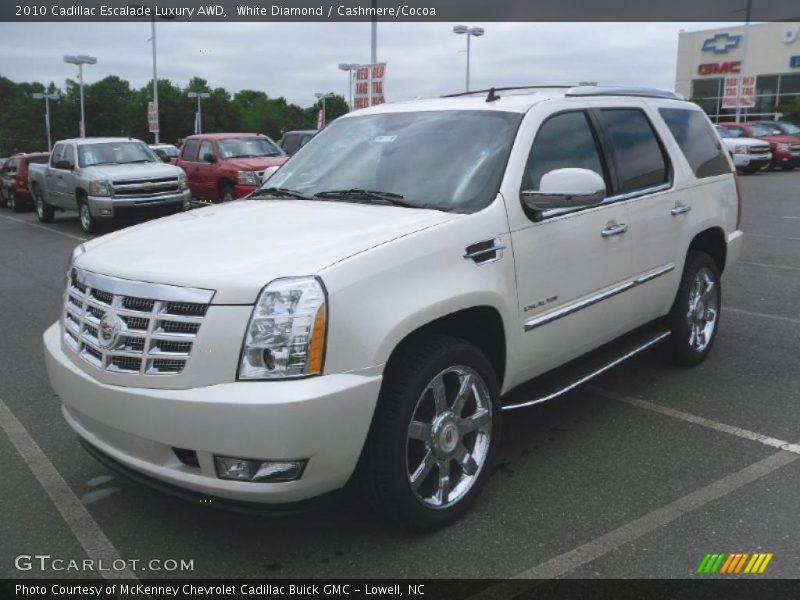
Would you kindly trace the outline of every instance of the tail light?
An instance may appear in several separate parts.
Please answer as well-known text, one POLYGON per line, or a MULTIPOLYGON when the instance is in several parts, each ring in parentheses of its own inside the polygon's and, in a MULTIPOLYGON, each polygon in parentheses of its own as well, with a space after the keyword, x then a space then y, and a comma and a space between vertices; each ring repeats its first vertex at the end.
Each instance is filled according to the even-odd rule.
POLYGON ((743 208, 743 198, 739 179, 738 175, 734 173, 734 178, 736 190, 737 198, 737 209, 736 230, 739 230, 742 218, 743 208))

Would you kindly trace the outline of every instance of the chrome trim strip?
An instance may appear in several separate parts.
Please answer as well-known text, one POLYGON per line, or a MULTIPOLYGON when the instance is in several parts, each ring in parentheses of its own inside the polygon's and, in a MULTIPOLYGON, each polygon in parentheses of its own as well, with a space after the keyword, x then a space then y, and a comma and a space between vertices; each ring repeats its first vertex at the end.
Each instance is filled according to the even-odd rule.
POLYGON ((601 203, 581 208, 564 208, 542 211, 540 214, 543 220, 565 214, 572 214, 595 208, 601 207, 618 202, 633 199, 671 189, 673 185, 672 181, 635 191, 616 195, 605 198, 601 203))
POLYGON ((544 314, 534 317, 524 322, 524 330, 527 332, 556 320, 574 313, 617 295, 672 271, 676 266, 672 263, 663 266, 611 287, 578 301, 563 306, 544 314))
POLYGON ((215 292, 207 289, 174 286, 170 285, 135 281, 103 275, 75 267, 73 267, 77 281, 91 288, 97 288, 114 295, 131 296, 162 301, 200 303, 198 304, 210 304, 215 292))
POLYGON ((502 407, 503 411, 533 406, 556 398, 566 393, 587 382, 647 349, 665 339, 671 335, 671 331, 664 331, 630 351, 598 369, 554 392, 546 396, 519 403, 507 405, 502 407))

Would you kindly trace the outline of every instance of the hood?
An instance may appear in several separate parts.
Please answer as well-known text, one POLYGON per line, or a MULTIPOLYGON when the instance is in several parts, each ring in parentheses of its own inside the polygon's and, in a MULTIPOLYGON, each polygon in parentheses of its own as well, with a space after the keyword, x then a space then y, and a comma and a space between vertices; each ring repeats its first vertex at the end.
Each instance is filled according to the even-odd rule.
POLYGON ((765 146, 769 144, 769 140, 760 138, 738 137, 727 137, 722 139, 726 146, 745 146, 749 147, 758 146, 765 146))
POLYGON ((216 290, 214 304, 252 304, 263 286, 278 277, 314 275, 326 267, 392 240, 464 216, 432 210, 335 202, 291 200, 244 200, 238 202, 201 208, 131 227, 85 243, 86 252, 78 258, 76 265, 93 272, 134 280, 216 290))
POLYGON ((767 136, 762 136, 759 138, 767 141, 777 143, 786 143, 795 144, 800 143, 800 137, 796 136, 784 135, 769 135, 767 136))
POLYGON ((157 163, 140 163, 113 165, 90 166, 81 169, 81 173, 88 178, 92 178, 105 179, 111 181, 116 181, 130 179, 176 177, 181 171, 178 167, 161 162, 157 163))
POLYGON ((265 156, 263 157, 241 158, 233 158, 222 161, 224 165, 235 168, 239 170, 243 170, 260 171, 266 168, 274 166, 280 166, 288 160, 288 156, 279 156, 269 157, 265 156))

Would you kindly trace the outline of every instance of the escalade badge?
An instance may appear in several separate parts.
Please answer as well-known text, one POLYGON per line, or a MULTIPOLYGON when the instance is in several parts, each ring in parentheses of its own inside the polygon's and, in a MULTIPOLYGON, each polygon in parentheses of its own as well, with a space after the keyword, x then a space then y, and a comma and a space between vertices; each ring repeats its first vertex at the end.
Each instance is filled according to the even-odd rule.
POLYGON ((97 338, 100 345, 104 348, 108 348, 116 344, 122 327, 121 319, 116 315, 108 311, 100 321, 97 334, 97 338))

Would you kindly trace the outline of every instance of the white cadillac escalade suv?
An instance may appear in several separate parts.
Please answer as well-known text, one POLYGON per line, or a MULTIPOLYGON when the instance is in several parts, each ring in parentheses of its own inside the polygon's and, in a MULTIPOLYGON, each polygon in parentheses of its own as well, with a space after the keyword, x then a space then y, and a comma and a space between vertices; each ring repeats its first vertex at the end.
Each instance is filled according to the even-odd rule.
POLYGON ((668 93, 642 89, 579 87, 506 89, 368 108, 338 119, 305 146, 248 199, 176 215, 100 237, 76 247, 69 266, 62 317, 44 333, 47 369, 67 421, 93 456, 139 480, 187 496, 212 498, 211 506, 257 503, 283 508, 353 485, 366 492, 378 509, 412 526, 430 529, 450 522, 465 512, 487 481, 504 411, 545 401, 649 346, 663 341, 673 359, 686 366, 702 362, 713 344, 721 310, 720 276, 741 253, 740 198, 732 165, 709 121, 697 106, 668 93))

